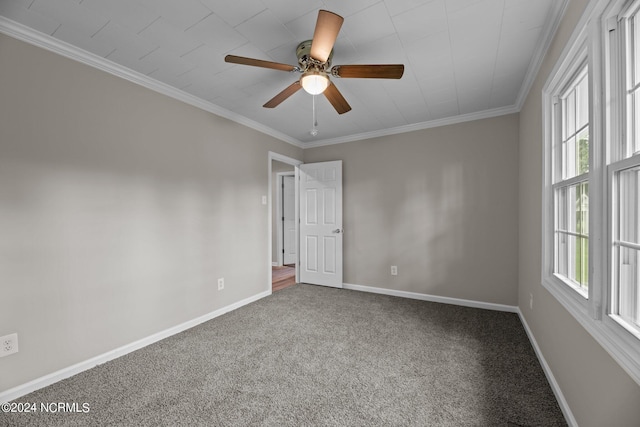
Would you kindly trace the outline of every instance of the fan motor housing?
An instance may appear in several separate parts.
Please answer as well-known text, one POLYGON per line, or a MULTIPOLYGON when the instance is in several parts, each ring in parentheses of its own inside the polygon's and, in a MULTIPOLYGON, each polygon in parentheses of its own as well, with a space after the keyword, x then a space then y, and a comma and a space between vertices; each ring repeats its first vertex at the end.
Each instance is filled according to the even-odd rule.
MULTIPOLYGON (((308 68, 309 66, 322 64, 312 59, 310 55, 312 40, 307 40, 302 42, 297 46, 296 51, 296 55, 299 63, 303 70, 308 68)), ((333 55, 333 48, 327 60, 324 64, 324 70, 330 67, 333 55)))

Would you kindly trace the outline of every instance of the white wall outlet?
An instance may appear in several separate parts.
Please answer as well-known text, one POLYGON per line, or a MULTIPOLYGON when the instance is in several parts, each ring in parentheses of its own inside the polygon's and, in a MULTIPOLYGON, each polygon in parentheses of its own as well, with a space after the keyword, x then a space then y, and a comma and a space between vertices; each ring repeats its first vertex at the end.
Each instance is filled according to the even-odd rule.
POLYGON ((12 334, 0 337, 0 357, 8 356, 9 355, 18 352, 18 336, 16 332, 12 334))
POLYGON ((223 290, 224 288, 224 278, 219 278, 217 281, 218 286, 218 290, 223 290))
POLYGON ((391 268, 391 275, 394 276, 398 275, 398 267, 392 265, 391 268))
POLYGON ((267 205, 267 196, 265 195, 263 195, 261 199, 262 205, 267 205))
POLYGON ((533 295, 534 294, 530 293, 530 302, 529 300, 530 309, 533 309, 533 295))

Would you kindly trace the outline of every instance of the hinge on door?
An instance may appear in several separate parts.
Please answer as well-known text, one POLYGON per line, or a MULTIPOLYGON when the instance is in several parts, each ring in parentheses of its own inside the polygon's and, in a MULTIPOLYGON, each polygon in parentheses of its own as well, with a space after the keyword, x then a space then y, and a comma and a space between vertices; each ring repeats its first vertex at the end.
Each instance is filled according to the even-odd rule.
POLYGON ((282 250, 283 255, 285 252, 284 247, 282 250))

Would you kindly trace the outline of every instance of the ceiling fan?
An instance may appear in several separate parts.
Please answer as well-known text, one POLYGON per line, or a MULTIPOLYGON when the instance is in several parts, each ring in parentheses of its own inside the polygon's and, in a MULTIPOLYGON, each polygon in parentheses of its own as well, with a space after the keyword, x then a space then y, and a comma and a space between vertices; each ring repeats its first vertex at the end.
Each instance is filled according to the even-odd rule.
POLYGON ((400 64, 356 65, 338 65, 331 67, 331 62, 333 54, 333 47, 343 22, 344 18, 330 11, 320 10, 318 16, 314 33, 313 39, 301 42, 296 49, 296 55, 298 59, 298 66, 231 55, 225 57, 225 62, 273 69, 290 72, 297 72, 302 74, 301 78, 286 88, 265 104, 265 108, 274 108, 302 88, 307 92, 313 95, 323 94, 340 115, 351 110, 350 106, 334 84, 330 81, 329 76, 344 78, 369 78, 398 79, 402 77, 404 70, 404 65, 400 64))

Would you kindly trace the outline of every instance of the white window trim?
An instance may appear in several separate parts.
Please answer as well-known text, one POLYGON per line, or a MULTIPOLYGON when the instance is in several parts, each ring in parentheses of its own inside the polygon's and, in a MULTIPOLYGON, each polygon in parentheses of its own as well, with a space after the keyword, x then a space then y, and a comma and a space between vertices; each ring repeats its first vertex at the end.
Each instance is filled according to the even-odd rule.
MULTIPOLYGON (((587 32, 583 30, 577 36, 569 51, 563 55, 563 60, 559 62, 551 74, 552 78, 548 81, 543 90, 543 125, 545 142, 544 144, 543 185, 543 256, 542 271, 543 285, 566 306, 572 307, 568 311, 584 311, 588 309, 588 301, 593 291, 589 285, 589 296, 577 289, 575 285, 559 275, 554 273, 555 232, 554 221, 555 216, 554 203, 556 183, 553 182, 553 176, 559 172, 554 170, 553 157, 554 143, 560 135, 553 135, 558 132, 557 122, 561 120, 559 112, 554 106, 560 102, 559 95, 563 93, 567 86, 586 63, 591 81, 591 64, 587 63, 588 55, 587 32)), ((584 180, 584 175, 561 181, 565 183, 575 180, 584 180)), ((592 150, 592 132, 590 128, 590 153, 592 150)), ((589 242, 589 254, 592 246, 590 235, 589 242)), ((590 126, 593 115, 590 110, 590 126)), ((590 216, 590 222, 594 220, 590 216)))
POLYGON ((640 340, 610 317, 608 311, 610 305, 608 285, 612 272, 610 247, 612 227, 611 175, 617 168, 606 167, 607 154, 605 141, 613 137, 618 127, 610 122, 619 112, 606 109, 608 103, 615 104, 620 100, 610 99, 619 85, 616 66, 609 63, 608 50, 616 47, 609 44, 609 31, 616 28, 618 13, 627 0, 592 0, 588 5, 575 30, 551 73, 542 91, 543 150, 542 257, 542 284, 640 386, 640 340), (589 190, 590 195, 589 248, 589 282, 588 299, 567 286, 564 280, 554 273, 554 247, 553 166, 552 159, 554 111, 553 106, 562 90, 586 59, 589 75, 590 155, 589 190))
MULTIPOLYGON (((551 119, 550 126, 552 133, 552 143, 544 147, 550 150, 549 165, 553 170, 550 174, 550 180, 551 184, 550 195, 552 201, 550 211, 555 219, 557 214, 554 206, 558 203, 557 190, 561 188, 568 188, 591 180, 589 172, 567 178, 563 177, 564 173, 563 168, 560 164, 554 164, 553 157, 561 155, 564 136, 562 134, 563 118, 564 111, 558 108, 562 103, 562 99, 570 89, 574 91, 577 87, 576 83, 586 72, 588 75, 587 50, 586 45, 583 40, 576 52, 566 64, 568 69, 561 71, 552 95, 552 104, 548 104, 551 111, 551 119)), ((550 268, 551 276, 548 281, 553 282, 560 287, 568 291, 567 295, 571 298, 577 295, 583 298, 578 300, 582 303, 584 298, 589 298, 589 293, 579 285, 563 275, 553 273, 556 257, 557 243, 556 234, 559 230, 554 220, 550 225, 553 229, 552 243, 553 247, 552 251, 553 256, 550 268)), ((564 230, 565 234, 570 234, 569 230, 564 230)), ((563 157, 563 164, 567 159, 563 157)), ((590 122, 586 126, 590 128, 590 122)), ((579 109, 576 104, 575 109, 579 109)))

